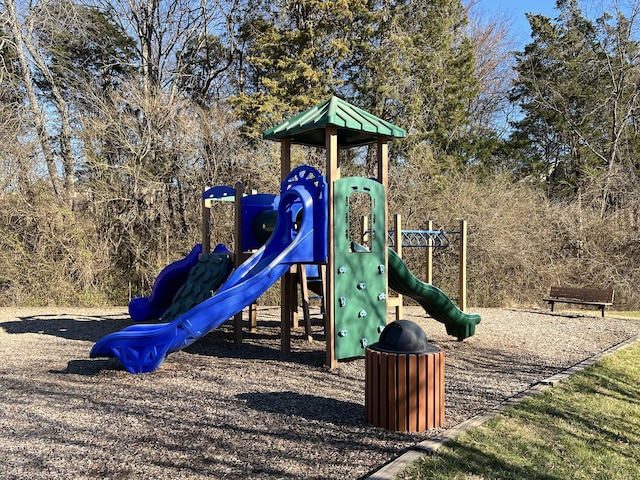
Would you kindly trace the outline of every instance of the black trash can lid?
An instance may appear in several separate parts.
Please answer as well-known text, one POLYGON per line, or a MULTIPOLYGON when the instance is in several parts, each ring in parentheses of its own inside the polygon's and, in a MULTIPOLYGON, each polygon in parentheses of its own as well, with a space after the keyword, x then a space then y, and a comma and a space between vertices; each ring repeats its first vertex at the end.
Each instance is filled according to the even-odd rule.
POLYGON ((389 353, 418 354, 434 353, 439 351, 439 348, 429 343, 426 335, 419 325, 409 320, 397 320, 387 325, 381 333, 379 341, 371 345, 370 348, 376 350, 389 353))

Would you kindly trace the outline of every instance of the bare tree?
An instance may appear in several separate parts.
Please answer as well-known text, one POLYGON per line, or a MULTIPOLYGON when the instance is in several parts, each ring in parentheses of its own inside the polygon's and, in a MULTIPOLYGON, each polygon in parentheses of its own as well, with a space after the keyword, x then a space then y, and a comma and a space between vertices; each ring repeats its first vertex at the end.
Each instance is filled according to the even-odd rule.
POLYGON ((239 0, 95 0, 104 11, 114 12, 123 29, 136 39, 138 53, 145 89, 151 93, 155 87, 176 94, 175 79, 181 75, 185 66, 180 55, 189 44, 204 44, 208 35, 222 36, 228 46, 234 42, 233 23, 234 13, 240 4, 239 0))
MULTIPOLYGON (((20 67, 20 71, 32 120, 54 193, 58 197, 68 202, 72 199, 73 177, 73 161, 70 156, 71 152, 69 138, 63 140, 64 148, 62 152, 65 178, 64 187, 62 186, 51 137, 48 131, 48 121, 45 106, 41 104, 37 94, 32 72, 34 68, 40 69, 45 76, 48 72, 47 67, 40 57, 32 42, 31 34, 33 26, 31 22, 31 17, 20 17, 14 0, 5 0, 4 21, 9 27, 12 35, 13 45, 20 67)), ((61 135, 68 135, 68 108, 63 98, 59 94, 56 98, 60 101, 57 105, 61 115, 62 124, 61 129, 61 135)))
POLYGON ((515 76, 513 69, 514 64, 513 51, 516 47, 515 37, 512 31, 513 19, 503 13, 491 14, 482 9, 482 4, 476 0, 472 0, 467 5, 469 19, 468 34, 474 46, 476 65, 476 72, 479 84, 479 91, 477 96, 472 102, 471 108, 476 128, 483 130, 495 130, 501 137, 507 134, 509 126, 509 121, 513 112, 513 105, 509 102, 508 93, 515 76))
POLYGON ((637 133, 629 128, 630 124, 637 123, 640 112, 640 48, 636 40, 640 10, 640 2, 634 1, 626 6, 626 16, 623 12, 618 1, 614 0, 613 5, 616 19, 614 24, 607 24, 605 16, 598 20, 600 35, 597 46, 602 60, 602 68, 608 80, 606 89, 608 94, 601 108, 610 112, 610 128, 608 148, 602 152, 601 147, 596 147, 586 139, 586 134, 581 136, 592 152, 603 160, 607 166, 603 187, 600 215, 604 216, 606 210, 611 201, 612 189, 616 172, 622 166, 624 170, 633 171, 634 161, 633 152, 629 151, 629 145, 635 141, 628 136, 636 137, 637 133))
POLYGON ((24 5, 19 4, 14 0, 6 0, 4 9, 0 10, 0 18, 11 36, 5 41, 10 43, 28 107, 35 136, 38 140, 41 158, 44 162, 55 196, 71 207, 75 197, 77 166, 82 159, 81 145, 75 143, 80 116, 87 113, 88 99, 104 92, 112 79, 124 70, 112 64, 127 57, 127 39, 115 29, 109 19, 96 10, 68 0, 43 0, 24 5))

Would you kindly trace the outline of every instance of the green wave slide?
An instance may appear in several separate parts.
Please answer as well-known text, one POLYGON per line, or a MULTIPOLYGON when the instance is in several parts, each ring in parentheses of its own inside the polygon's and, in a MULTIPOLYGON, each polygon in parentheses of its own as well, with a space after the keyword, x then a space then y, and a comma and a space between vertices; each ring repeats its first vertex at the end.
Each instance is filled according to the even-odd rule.
POLYGON ((410 297, 419 303, 430 316, 445 325, 447 334, 454 336, 460 341, 475 334, 475 326, 482 320, 479 314, 469 314, 461 311, 442 290, 430 284, 423 282, 414 276, 402 259, 393 249, 389 248, 388 263, 388 275, 389 287, 398 293, 410 297))

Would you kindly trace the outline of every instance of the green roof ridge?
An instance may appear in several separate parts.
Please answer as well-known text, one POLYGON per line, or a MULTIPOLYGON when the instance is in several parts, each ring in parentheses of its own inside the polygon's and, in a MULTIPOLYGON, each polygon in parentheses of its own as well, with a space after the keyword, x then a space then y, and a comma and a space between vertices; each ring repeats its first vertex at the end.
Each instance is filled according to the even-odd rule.
POLYGON ((317 146, 324 146, 325 142, 324 130, 330 125, 338 128, 339 145, 345 147, 356 146, 373 143, 380 137, 395 138, 403 138, 407 135, 405 130, 379 118, 335 96, 331 96, 319 104, 264 132, 263 138, 275 140, 288 137, 295 143, 317 146))

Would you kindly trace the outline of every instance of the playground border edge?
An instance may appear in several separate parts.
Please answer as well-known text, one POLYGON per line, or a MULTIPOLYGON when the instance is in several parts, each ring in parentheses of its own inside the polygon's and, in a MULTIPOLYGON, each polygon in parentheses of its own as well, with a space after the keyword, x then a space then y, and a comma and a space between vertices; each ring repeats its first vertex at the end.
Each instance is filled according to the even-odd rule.
POLYGON ((529 388, 510 397, 495 407, 474 416, 465 421, 460 423, 449 429, 437 437, 428 439, 410 447, 398 457, 383 466, 373 473, 361 478, 361 480, 392 480, 408 466, 425 456, 437 453, 438 449, 463 432, 481 425, 492 419, 506 409, 514 406, 523 400, 533 396, 548 388, 553 387, 578 372, 593 365, 603 358, 640 341, 640 335, 636 335, 614 345, 609 348, 533 385, 529 388))

